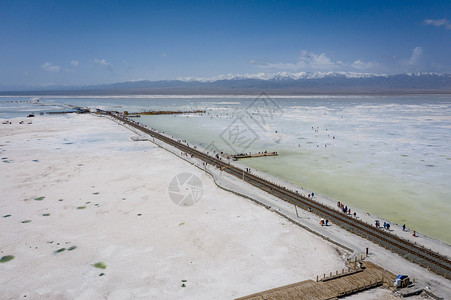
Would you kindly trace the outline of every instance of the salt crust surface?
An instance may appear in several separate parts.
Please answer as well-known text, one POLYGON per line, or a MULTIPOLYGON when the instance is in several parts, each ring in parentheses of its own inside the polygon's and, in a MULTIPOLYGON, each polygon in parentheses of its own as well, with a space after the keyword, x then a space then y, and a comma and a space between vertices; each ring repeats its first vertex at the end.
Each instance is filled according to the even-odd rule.
POLYGON ((229 299, 296 282, 315 278, 317 274, 344 268, 343 252, 337 251, 337 247, 294 225, 273 212, 248 200, 219 189, 209 175, 148 142, 134 142, 129 139, 131 132, 109 120, 88 115, 35 117, 32 124, 18 124, 19 120, 14 118, 12 125, 0 125, 0 156, 9 162, 1 162, 0 183, 0 214, 1 224, 0 255, 14 255, 16 259, 0 265, 0 285, 3 299, 95 299, 99 298, 116 299, 156 298, 161 299, 229 299), (193 207, 179 207, 169 199, 168 184, 177 174, 185 172, 192 173, 201 180, 203 191, 201 200, 193 207), (107 266, 105 270, 92 267, 97 262, 104 262, 107 266), (75 250, 55 253, 57 249, 77 246, 75 250), (33 199, 46 197, 40 201, 33 199))

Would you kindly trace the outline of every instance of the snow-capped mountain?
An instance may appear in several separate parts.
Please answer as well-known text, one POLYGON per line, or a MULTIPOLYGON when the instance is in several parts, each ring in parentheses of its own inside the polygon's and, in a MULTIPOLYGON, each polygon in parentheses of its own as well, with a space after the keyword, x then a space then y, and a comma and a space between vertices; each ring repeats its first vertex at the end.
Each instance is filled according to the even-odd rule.
POLYGON ((351 72, 306 72, 290 73, 286 72, 268 73, 262 73, 248 74, 229 74, 211 77, 182 77, 177 79, 177 80, 189 82, 197 81, 202 82, 213 82, 221 80, 244 80, 248 79, 269 80, 283 80, 290 79, 294 80, 307 79, 318 79, 328 77, 332 77, 343 76, 347 78, 361 78, 380 77, 384 77, 388 75, 382 74, 361 73, 351 72))
POLYGON ((161 94, 189 94, 193 95, 200 94, 258 94, 264 91, 270 94, 277 95, 326 94, 348 94, 415 93, 444 93, 451 94, 451 73, 411 73, 391 75, 383 74, 337 72, 322 72, 316 73, 302 72, 296 73, 278 72, 280 73, 230 74, 206 78, 185 77, 174 80, 150 81, 132 81, 105 85, 70 87, 37 90, 22 92, 17 92, 13 94, 54 94, 77 95, 90 95, 161 94))

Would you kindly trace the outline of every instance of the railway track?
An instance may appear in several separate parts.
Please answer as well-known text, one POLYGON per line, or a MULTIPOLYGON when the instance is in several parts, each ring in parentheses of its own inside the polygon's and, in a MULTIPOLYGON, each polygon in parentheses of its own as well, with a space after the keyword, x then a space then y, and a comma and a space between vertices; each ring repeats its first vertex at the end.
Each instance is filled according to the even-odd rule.
POLYGON ((193 156, 209 164, 222 169, 222 172, 226 172, 243 180, 250 184, 292 204, 310 211, 321 217, 329 220, 335 224, 351 232, 369 240, 403 257, 408 260, 428 269, 430 271, 443 276, 448 279, 451 279, 451 261, 445 256, 390 233, 378 229, 369 224, 357 219, 348 216, 335 209, 315 201, 279 185, 273 183, 260 177, 249 173, 239 168, 223 162, 221 160, 206 154, 186 144, 179 142, 148 128, 141 125, 137 122, 133 121, 111 112, 104 112, 108 115, 130 126, 181 150, 181 151, 193 156))

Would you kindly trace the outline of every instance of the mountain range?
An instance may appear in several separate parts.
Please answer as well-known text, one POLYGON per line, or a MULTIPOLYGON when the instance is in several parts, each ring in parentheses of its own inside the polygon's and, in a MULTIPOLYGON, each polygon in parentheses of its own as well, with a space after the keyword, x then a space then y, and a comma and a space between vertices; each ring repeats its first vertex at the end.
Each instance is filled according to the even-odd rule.
POLYGON ((110 84, 83 86, 71 86, 46 88, 17 91, 0 92, 4 95, 117 95, 160 95, 176 94, 185 95, 252 94, 258 94, 264 92, 275 95, 329 94, 383 94, 442 93, 446 94, 451 93, 451 73, 410 73, 391 75, 385 75, 365 73, 333 72, 327 72, 311 73, 307 72, 293 73, 280 72, 278 73, 263 73, 239 75, 232 74, 209 78, 181 78, 174 80, 148 81, 149 80, 131 81, 110 84))

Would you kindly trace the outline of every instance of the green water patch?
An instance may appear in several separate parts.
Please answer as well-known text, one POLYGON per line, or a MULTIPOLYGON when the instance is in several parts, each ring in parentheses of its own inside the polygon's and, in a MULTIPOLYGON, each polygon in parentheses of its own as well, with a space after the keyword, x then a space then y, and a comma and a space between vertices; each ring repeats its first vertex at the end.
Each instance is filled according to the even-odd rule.
POLYGON ((93 266, 97 268, 104 269, 106 269, 106 264, 102 262, 98 262, 93 265, 93 266))
POLYGON ((7 255, 0 258, 0 263, 5 263, 10 261, 14 259, 16 257, 12 255, 7 255))
POLYGON ((41 215, 43 216, 50 216, 50 213, 45 213, 43 214, 41 215))
POLYGON ((99 192, 95 192, 92 194, 97 195, 99 194, 99 192))
POLYGON ((29 223, 32 221, 30 220, 24 220, 20 223, 29 223))
POLYGON ((84 209, 87 207, 85 206, 81 206, 77 207, 77 209, 82 210, 80 209, 84 209))
POLYGON ((106 274, 104 273, 100 273, 99 276, 104 276, 106 274))
POLYGON ((65 251, 67 249, 65 248, 61 248, 57 250, 53 253, 57 254, 65 251))
POLYGON ((66 250, 70 251, 74 250, 78 247, 76 246, 72 246, 70 247, 66 250))
POLYGON ((33 200, 40 201, 41 201, 45 199, 45 196, 40 196, 42 197, 38 197, 33 200))

